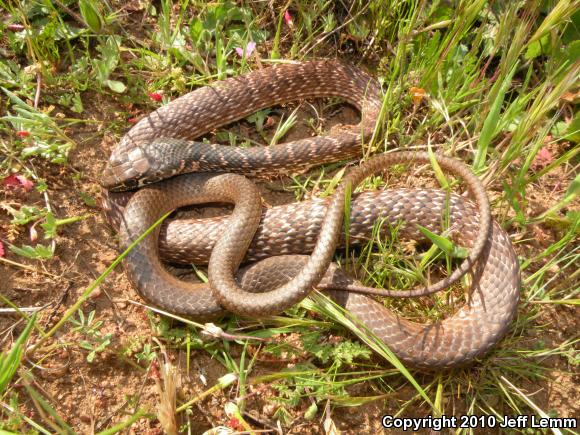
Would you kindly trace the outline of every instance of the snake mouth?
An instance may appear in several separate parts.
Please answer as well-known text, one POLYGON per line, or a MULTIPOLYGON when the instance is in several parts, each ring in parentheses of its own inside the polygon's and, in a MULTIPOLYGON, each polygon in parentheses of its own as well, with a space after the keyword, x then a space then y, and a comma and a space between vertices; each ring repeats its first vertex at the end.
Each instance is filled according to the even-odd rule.
POLYGON ((140 186, 139 179, 140 174, 136 174, 132 176, 122 169, 122 165, 116 166, 111 165, 111 162, 108 162, 102 173, 102 177, 100 181, 101 186, 106 189, 113 192, 117 192, 135 189, 140 186))
POLYGON ((120 170, 120 165, 112 165, 111 162, 108 162, 103 171, 100 182, 101 186, 108 190, 113 191, 125 190, 131 186, 136 181, 130 182, 132 181, 129 177, 125 176, 118 176, 123 175, 120 170))

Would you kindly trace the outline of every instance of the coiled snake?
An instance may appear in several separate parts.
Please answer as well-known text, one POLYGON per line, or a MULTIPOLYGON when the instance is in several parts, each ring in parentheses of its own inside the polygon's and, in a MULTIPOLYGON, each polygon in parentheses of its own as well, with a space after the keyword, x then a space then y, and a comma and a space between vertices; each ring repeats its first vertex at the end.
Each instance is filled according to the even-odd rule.
POLYGON ((398 235, 412 239, 425 239, 417 224, 440 233, 442 217, 448 213, 453 241, 470 248, 469 257, 447 278, 431 287, 396 293, 405 296, 431 293, 446 287, 471 269, 472 285, 468 303, 451 317, 431 325, 421 325, 399 317, 368 296, 336 289, 361 287, 330 262, 343 232, 344 209, 347 195, 361 180, 397 162, 428 162, 428 154, 405 152, 381 154, 348 173, 331 198, 262 210, 260 195, 253 183, 239 175, 212 172, 272 174, 350 158, 361 153, 361 143, 372 134, 381 107, 380 84, 360 69, 337 61, 314 61, 267 68, 205 86, 177 99, 143 118, 125 135, 113 151, 103 175, 102 186, 110 190, 105 199, 106 211, 120 229, 122 247, 126 247, 164 214, 184 205, 217 202, 235 202, 232 216, 208 220, 173 221, 152 232, 126 256, 127 275, 143 298, 157 306, 180 315, 206 320, 229 311, 254 317, 279 312, 298 302, 316 287, 323 289, 387 345, 402 361, 417 367, 433 369, 463 365, 484 354, 502 338, 515 314, 519 296, 520 279, 518 262, 508 236, 490 217, 485 191, 462 163, 438 156, 440 166, 464 179, 479 208, 463 197, 429 189, 402 189, 354 194, 350 210, 349 235, 351 242, 368 238, 378 217, 392 224, 405 223, 398 235), (332 131, 329 136, 311 138, 268 147, 241 148, 194 142, 195 138, 266 107, 298 99, 329 96, 343 98, 361 110, 361 124, 332 131), (209 261, 209 285, 184 283, 164 270, 159 256, 167 260, 182 263, 209 261), (114 193, 157 181, 185 172, 195 172, 158 182, 137 191, 124 207, 124 193, 114 193), (259 262, 237 271, 243 260, 259 262))

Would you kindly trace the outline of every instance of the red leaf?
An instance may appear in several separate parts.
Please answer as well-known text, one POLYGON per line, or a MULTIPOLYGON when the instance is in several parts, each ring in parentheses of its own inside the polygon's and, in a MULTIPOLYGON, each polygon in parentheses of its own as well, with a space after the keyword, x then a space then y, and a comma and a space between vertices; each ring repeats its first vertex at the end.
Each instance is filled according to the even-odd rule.
POLYGON ((4 186, 11 187, 18 187, 20 184, 17 178, 16 174, 11 174, 3 179, 3 182, 4 186))
POLYGON ((243 431, 244 429, 244 427, 237 418, 233 417, 229 419, 227 423, 227 426, 235 430, 239 431, 243 431))
POLYGON ((22 175, 12 174, 3 179, 4 186, 11 188, 21 188, 28 192, 34 187, 34 183, 22 175))
POLYGON ((160 102, 162 101, 162 94, 158 92, 152 92, 148 94, 151 99, 155 101, 160 102))

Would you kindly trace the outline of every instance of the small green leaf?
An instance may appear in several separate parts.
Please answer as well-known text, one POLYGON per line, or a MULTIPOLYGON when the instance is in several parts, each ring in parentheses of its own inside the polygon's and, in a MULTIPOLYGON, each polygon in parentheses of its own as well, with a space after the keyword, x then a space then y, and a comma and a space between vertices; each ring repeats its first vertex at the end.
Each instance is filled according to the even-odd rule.
POLYGON ((106 80, 105 82, 109 88, 113 91, 117 93, 121 93, 125 92, 126 88, 125 84, 119 81, 113 80, 106 80))
POLYGON ((72 104, 71 110, 77 113, 82 113, 84 110, 82 100, 79 93, 75 93, 72 99, 73 106, 72 104))
POLYGON ((39 244, 34 247, 27 245, 22 247, 18 247, 14 245, 9 245, 9 249, 16 254, 27 258, 34 259, 47 259, 52 258, 54 253, 51 246, 46 246, 39 244))
POLYGON ((563 121, 556 123, 554 130, 557 137, 568 140, 577 144, 580 143, 580 112, 577 112, 572 120, 569 124, 563 121))
POLYGON ((44 236, 46 239, 50 239, 56 237, 57 233, 57 224, 56 220, 54 216, 50 211, 46 216, 45 218, 45 222, 41 224, 41 226, 45 232, 44 236))
POLYGON ((525 54, 525 59, 529 60, 537 57, 543 54, 548 54, 550 50, 551 46, 550 41, 550 35, 546 34, 539 40, 532 42, 528 47, 525 54))
POLYGON ((263 128, 265 120, 266 120, 268 115, 271 111, 270 109, 263 109, 247 117, 246 120, 255 124, 257 131, 261 133, 263 132, 263 128))
POLYGON ((80 343, 80 347, 86 350, 93 350, 92 344, 86 341, 83 341, 80 343))
POLYGON ((578 174, 572 182, 566 192, 565 199, 572 198, 580 194, 580 174, 578 174))
POLYGON ((83 191, 79 191, 79 195, 85 204, 86 205, 90 207, 94 207, 98 204, 97 203, 94 197, 87 193, 83 191))
POLYGON ((87 25, 93 32, 98 33, 100 32, 103 26, 104 21, 101 15, 98 10, 93 3, 89 0, 80 0, 79 5, 81 15, 87 25))
POLYGON ((454 258, 466 258, 468 255, 468 250, 465 248, 456 246, 453 242, 446 238, 442 236, 436 234, 432 232, 426 228, 418 225, 420 231, 436 245, 440 249, 448 255, 454 258))
POLYGON ((561 63, 567 62, 571 65, 578 61, 580 58, 580 40, 578 40, 570 43, 561 53, 561 63))
POLYGON ((15 225, 24 225, 38 220, 45 216, 46 212, 46 209, 40 209, 34 206, 22 206, 19 210, 15 210, 7 206, 2 207, 9 213, 13 216, 11 223, 15 225))
POLYGON ((317 402, 313 402, 308 408, 304 415, 304 418, 309 421, 313 420, 315 418, 318 411, 318 407, 316 403, 317 402))
POLYGON ((93 350, 86 356, 87 362, 91 363, 93 362, 96 355, 96 351, 93 350))
POLYGON ((37 179, 36 182, 35 189, 40 193, 41 193, 45 192, 48 188, 48 186, 45 180, 41 179, 37 179))

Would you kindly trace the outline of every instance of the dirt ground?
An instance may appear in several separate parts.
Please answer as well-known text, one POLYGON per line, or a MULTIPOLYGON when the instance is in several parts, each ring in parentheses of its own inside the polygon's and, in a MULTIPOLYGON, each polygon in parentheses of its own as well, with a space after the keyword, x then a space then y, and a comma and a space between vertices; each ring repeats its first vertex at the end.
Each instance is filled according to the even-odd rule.
MULTIPOLYGON (((121 421, 141 407, 156 408, 155 375, 130 359, 130 355, 141 351, 145 343, 150 343, 153 330, 146 309, 127 301, 139 299, 119 266, 92 295, 83 307, 84 313, 96 311, 96 319, 103 321, 102 334, 112 333, 111 345, 106 351, 98 354, 93 362, 87 362, 87 353, 77 345, 82 338, 81 333, 72 331, 70 324, 60 329, 56 337, 59 342, 76 344, 49 351, 34 371, 34 385, 77 432, 84 433, 102 430, 121 421)), ((42 263, 30 262, 9 253, 7 259, 32 265, 33 271, 0 263, 0 293, 20 307, 42 307, 39 324, 47 331, 91 283, 108 267, 118 254, 115 234, 105 220, 98 206, 88 206, 79 193, 84 192, 98 200, 100 195, 99 176, 112 148, 120 137, 107 129, 95 138, 95 128, 84 126, 68 132, 79 143, 70 156, 70 164, 63 166, 49 165, 39 161, 34 163, 39 175, 48 181, 50 205, 55 215, 61 217, 89 214, 87 219, 62 227, 58 237, 55 258, 42 263)), ((549 368, 545 379, 520 385, 543 410, 558 410, 559 416, 580 416, 579 374, 563 354, 541 362, 549 368)), ((383 400, 357 407, 335 408, 331 415, 339 430, 345 433, 379 433, 382 415, 395 412, 414 390, 406 386, 383 400)), ((179 370, 182 382, 177 396, 185 400, 200 394, 226 373, 226 369, 202 350, 192 350, 188 372, 185 349, 168 349, 169 355, 179 370)), ((560 305, 542 306, 535 323, 544 327, 524 332, 519 342, 533 347, 533 343, 541 339, 549 349, 577 336, 579 327, 578 309, 560 305)), ((213 427, 227 425, 228 419, 224 412, 224 405, 235 394, 235 386, 214 393, 193 407, 193 412, 187 415, 197 434, 213 427)), ((257 428, 275 429, 274 408, 268 398, 274 393, 267 385, 249 386, 247 420, 257 428)), ((126 120, 125 115, 136 108, 112 106, 95 95, 96 100, 85 104, 99 126, 126 120)), ((539 226, 515 247, 521 258, 539 252, 555 240, 556 230, 539 226)), ((543 178, 530 195, 530 209, 536 212, 545 208, 545 200, 567 185, 558 179, 558 173, 543 178)), ((15 315, 1 315, 0 320, 0 340, 4 348, 25 326, 15 315)), ((44 197, 35 191, 0 190, 0 201, 44 205, 44 197)), ((313 421, 298 419, 289 433, 324 433, 320 411, 313 421)), ((163 433, 158 420, 141 419, 131 428, 131 433, 163 433)), ((325 124, 326 129, 334 123, 350 123, 356 115, 352 109, 346 107, 325 124)), ((254 374, 278 371, 285 365, 273 362, 260 362, 254 374)), ((353 396, 375 395, 380 393, 371 383, 351 390, 353 396)), ((293 194, 278 194, 265 197, 268 203, 291 202, 293 194)), ((18 234, 10 233, 6 238, 19 244, 30 243, 25 232, 18 234)), ((0 212, 0 231, 6 234, 10 231, 9 216, 0 212)), ((32 405, 24 401, 21 409, 36 420, 40 418, 32 405)), ((300 128, 294 128, 286 141, 305 134, 300 128)), ((428 415, 427 408, 412 408, 419 415, 428 415)), ((429 379, 433 375, 417 374, 419 381, 429 379)), ((520 312, 536 308, 522 305, 520 312)), ((302 115, 312 113, 305 107, 302 115)), ((305 402, 303 412, 309 405, 305 402)))

